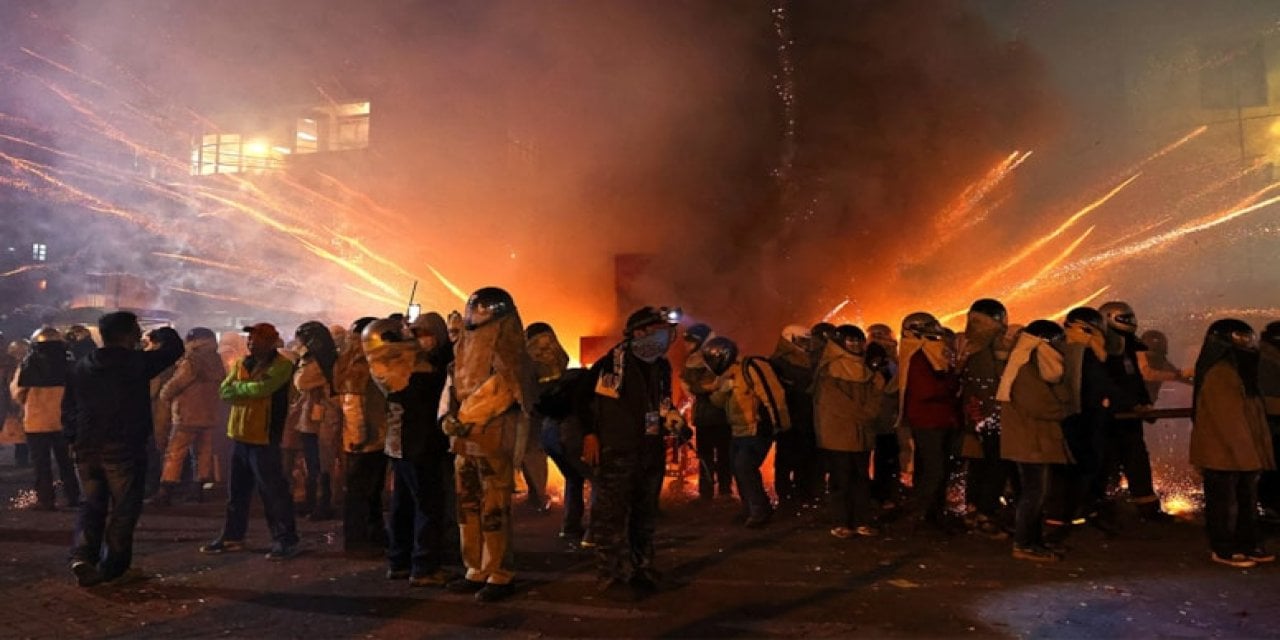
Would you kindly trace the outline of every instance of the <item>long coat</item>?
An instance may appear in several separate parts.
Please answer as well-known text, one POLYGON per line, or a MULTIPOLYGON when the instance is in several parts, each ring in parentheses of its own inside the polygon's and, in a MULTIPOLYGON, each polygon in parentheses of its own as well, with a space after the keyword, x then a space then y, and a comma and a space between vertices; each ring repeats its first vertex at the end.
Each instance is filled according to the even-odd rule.
POLYGON ((1010 392, 1010 402, 1002 402, 1001 458, 1015 462, 1041 464, 1068 464, 1071 460, 1062 430, 1062 422, 1069 414, 1071 390, 1067 382, 1049 383, 1040 376, 1034 355, 1017 373, 1010 392))
POLYGON ((1190 442, 1190 463, 1197 468, 1222 471, 1255 471, 1275 469, 1275 461, 1263 402, 1260 397, 1246 395, 1243 383, 1239 375, 1230 363, 1223 361, 1212 366, 1205 375, 1195 399, 1195 410, 1190 442))

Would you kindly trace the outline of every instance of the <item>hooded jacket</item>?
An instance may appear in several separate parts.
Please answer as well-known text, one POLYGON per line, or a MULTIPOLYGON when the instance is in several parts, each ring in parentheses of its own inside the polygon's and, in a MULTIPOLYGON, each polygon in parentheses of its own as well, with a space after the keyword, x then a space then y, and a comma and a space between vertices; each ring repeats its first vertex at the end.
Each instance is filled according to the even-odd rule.
POLYGON ((1006 365, 1007 355, 998 351, 999 343, 1004 333, 1004 326, 983 313, 970 313, 965 333, 966 358, 959 374, 961 397, 966 437, 964 454, 968 457, 982 458, 983 454, 978 439, 991 435, 999 435, 1001 428, 1001 405, 996 399, 996 390, 1006 365))
MULTIPOLYGON (((142 351, 113 347, 96 349, 71 365, 62 406, 63 433, 73 445, 78 455, 95 453, 110 457, 131 458, 146 455, 147 444, 154 430, 151 412, 150 380, 174 364, 185 353, 181 337, 173 332, 156 351, 142 351)), ((157 330, 172 332, 168 327, 157 330)))
POLYGON ((12 380, 10 391, 14 400, 23 410, 23 428, 26 433, 49 433, 61 430, 61 408, 69 367, 66 345, 60 341, 35 343, 12 380))
POLYGON ((387 427, 385 398, 372 379, 363 349, 358 339, 352 339, 340 353, 334 369, 335 385, 343 416, 343 450, 350 453, 371 453, 384 451, 387 427))
POLYGON ((227 434, 232 440, 254 445, 279 444, 283 435, 285 421, 288 413, 290 381, 293 371, 293 362, 274 351, 268 361, 258 362, 254 356, 250 355, 238 361, 219 387, 219 396, 231 405, 231 411, 228 421, 227 434))
POLYGON ((1200 469, 1247 472, 1276 469, 1276 463, 1262 398, 1246 393, 1245 385, 1236 369, 1228 359, 1220 359, 1203 373, 1197 371, 1193 425, 1190 440, 1190 463, 1200 469))
POLYGON ((866 366, 863 358, 854 355, 834 343, 828 342, 824 348, 815 374, 813 410, 817 446, 824 450, 847 452, 862 452, 871 450, 874 446, 876 422, 883 408, 885 379, 866 366))
POLYGON ((297 423, 295 427, 299 432, 308 434, 323 433, 332 433, 331 429, 336 429, 341 417, 340 408, 331 396, 333 386, 323 371, 322 364, 313 358, 302 357, 293 375, 293 385, 298 393, 294 401, 297 413, 297 423))
POLYGON ((725 410, 733 437, 773 436, 775 431, 787 431, 792 427, 785 399, 785 391, 765 358, 745 358, 733 363, 722 378, 722 385, 711 397, 712 402, 725 410))
POLYGON ((170 406, 172 425, 176 428, 211 428, 217 426, 221 415, 221 404, 218 394, 218 387, 227 374, 214 340, 210 338, 196 338, 187 342, 187 351, 176 365, 173 374, 160 390, 160 399, 170 406))
POLYGON ((808 432, 814 430, 814 402, 811 392, 814 382, 814 375, 809 354, 786 338, 780 338, 769 361, 784 389, 787 408, 794 428, 800 431, 808 432))
POLYGON ((1000 441, 1001 458, 1015 462, 1034 464, 1067 464, 1073 460, 1064 437, 1062 423, 1070 414, 1071 388, 1064 380, 1063 358, 1050 346, 1035 336, 1022 334, 1014 351, 1028 351, 1025 362, 1004 373, 1001 389, 1008 387, 1008 398, 1001 401, 1003 428, 1000 441))

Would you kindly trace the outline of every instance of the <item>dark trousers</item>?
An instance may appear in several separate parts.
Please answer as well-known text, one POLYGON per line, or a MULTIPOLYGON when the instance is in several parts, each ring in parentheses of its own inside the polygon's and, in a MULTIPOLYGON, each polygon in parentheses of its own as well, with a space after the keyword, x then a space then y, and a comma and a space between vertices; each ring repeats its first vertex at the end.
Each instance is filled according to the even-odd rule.
POLYGON ((388 532, 389 542, 387 556, 391 569, 410 569, 413 576, 423 576, 437 571, 442 564, 446 501, 442 470, 449 459, 442 453, 413 459, 391 459, 394 476, 394 486, 391 498, 391 510, 388 532))
POLYGON ((1050 465, 1050 479, 1043 509, 1046 518, 1065 524, 1092 514, 1096 506, 1091 494, 1094 478, 1081 465, 1050 465))
POLYGON ((343 502, 344 551, 383 550, 387 543, 386 525, 383 519, 383 498, 388 462, 386 457, 381 451, 366 453, 345 453, 345 488, 343 502))
POLYGON ((54 505, 55 498, 52 464, 56 461, 64 492, 68 505, 73 507, 78 504, 80 497, 80 487, 75 468, 71 458, 66 440, 61 431, 46 433, 26 433, 31 458, 34 460, 35 482, 35 490, 39 503, 50 507, 54 505))
POLYGON ((771 513, 772 506, 764 485, 760 467, 767 457, 772 444, 771 439, 759 436, 748 437, 733 437, 731 443, 734 477, 744 509, 750 517, 757 518, 765 517, 771 513))
POLYGON ((646 436, 638 448, 623 450, 602 449, 600 463, 595 472, 589 538, 595 544, 599 571, 603 579, 627 581, 637 575, 653 578, 654 546, 653 541, 660 496, 665 472, 665 447, 661 437, 646 436))
POLYGON ((321 459, 321 450, 318 433, 300 433, 300 437, 303 447, 304 464, 306 473, 305 484, 305 505, 307 509, 318 509, 322 511, 330 510, 332 505, 332 479, 329 471, 332 461, 321 459))
POLYGON ((882 502, 895 500, 900 492, 900 482, 901 464, 900 459, 901 447, 896 433, 875 435, 874 466, 874 473, 871 485, 871 492, 874 498, 882 502))
POLYGON ((827 470, 830 475, 830 502, 833 520, 835 526, 851 528, 871 524, 870 482, 869 469, 871 453, 866 451, 862 452, 848 452, 823 450, 827 470))
POLYGON ((109 580, 124 574, 131 566, 134 531, 142 511, 147 469, 145 453, 104 456, 101 452, 83 452, 76 455, 76 463, 82 485, 83 499, 75 525, 74 544, 71 554, 72 561, 84 561, 98 566, 103 577, 109 580))
POLYGON ((1108 424, 1106 434, 1106 447, 1103 465, 1103 470, 1108 482, 1116 482, 1121 472, 1127 480, 1129 496, 1132 501, 1142 503, 1154 501, 1155 495, 1149 456, 1144 437, 1143 424, 1142 420, 1113 420, 1108 424))
POLYGON ((1011 462, 1000 458, 1000 439, 998 434, 989 434, 979 439, 983 452, 982 458, 975 458, 967 460, 966 502, 974 506, 979 514, 993 519, 998 515, 1001 507, 1000 501, 1011 476, 1018 473, 1017 467, 1011 462))
POLYGON ((591 472, 589 467, 580 460, 571 459, 566 453, 562 444, 560 425, 557 421, 546 420, 541 433, 542 445, 547 455, 560 471, 565 481, 563 498, 564 510, 561 531, 566 537, 579 539, 586 533, 583 522, 585 513, 585 483, 591 472))
POLYGON ((1016 547, 1027 548, 1043 546, 1042 527, 1042 518, 1047 489, 1050 479, 1050 464, 1017 463, 1016 467, 1020 478, 1020 490, 1016 504, 1014 543, 1016 547))
POLYGON ((733 474, 733 462, 731 454, 731 445, 732 439, 731 428, 726 425, 702 426, 697 427, 695 445, 700 464, 699 483, 699 493, 702 498, 709 498, 713 496, 717 487, 721 496, 732 495, 731 482, 733 474))
MULTIPOLYGON (((1280 511, 1280 471, 1272 470, 1270 471, 1263 471, 1260 477, 1258 492, 1259 502, 1264 506, 1273 510, 1280 511)), ((1280 462, 1280 416, 1268 416, 1271 435, 1274 459, 1280 462)))
POLYGON ((806 501, 817 497, 818 479, 821 475, 821 462, 816 444, 816 438, 811 425, 793 425, 792 428, 777 435, 774 463, 774 487, 779 501, 806 501))
POLYGON ((961 445, 961 432, 957 429, 926 429, 912 428, 912 435, 915 447, 914 458, 914 495, 911 513, 913 517, 940 521, 945 514, 947 503, 947 483, 961 445))
POLYGON ((291 546, 298 543, 293 505, 283 467, 281 450, 277 444, 258 445, 235 441, 233 445, 228 474, 228 500, 222 540, 243 541, 247 531, 250 503, 255 487, 263 502, 264 512, 273 543, 291 546))
POLYGON ((1211 548, 1219 556, 1228 557, 1236 553, 1245 553, 1261 546, 1257 522, 1257 494, 1258 472, 1241 472, 1206 470, 1202 470, 1205 497, 1204 518, 1211 548))
POLYGON ((16 466, 21 467, 29 466, 30 456, 29 446, 25 443, 16 443, 14 446, 14 461, 16 466))

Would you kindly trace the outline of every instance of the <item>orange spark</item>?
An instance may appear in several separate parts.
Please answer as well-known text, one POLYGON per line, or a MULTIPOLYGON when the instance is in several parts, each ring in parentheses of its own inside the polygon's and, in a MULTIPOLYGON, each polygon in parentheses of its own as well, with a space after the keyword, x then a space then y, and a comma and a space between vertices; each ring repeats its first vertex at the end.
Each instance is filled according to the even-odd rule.
POLYGON ((452 293, 460 300, 464 302, 469 298, 468 294, 455 285, 433 266, 430 264, 426 264, 427 267, 438 280, 452 293))
POLYGON ((1056 320, 1063 318, 1072 310, 1078 307, 1086 306, 1098 298, 1104 293, 1110 289, 1112 285, 1105 285, 1091 294, 1062 309, 1046 317, 1056 320))
POLYGON ((1036 285, 1043 278, 1074 253, 1080 245, 1095 230, 1096 225, 1090 227, 1057 256, 1045 265, 1030 278, 1017 285, 1007 296, 1014 297, 1020 295, 1036 285))

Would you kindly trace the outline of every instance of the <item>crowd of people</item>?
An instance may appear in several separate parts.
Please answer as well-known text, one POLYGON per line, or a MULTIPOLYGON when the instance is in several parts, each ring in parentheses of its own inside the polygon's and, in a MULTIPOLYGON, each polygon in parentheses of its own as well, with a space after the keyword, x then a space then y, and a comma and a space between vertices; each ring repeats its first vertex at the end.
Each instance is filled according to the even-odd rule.
POLYGON ((198 552, 220 554, 246 550, 252 495, 260 496, 271 542, 267 560, 285 561, 300 552, 296 517, 341 518, 345 550, 386 557, 388 579, 471 594, 485 603, 514 593, 513 494, 521 472, 532 507, 545 512, 548 458, 565 477, 561 539, 596 554, 602 593, 630 599, 659 589, 653 537, 670 448, 692 444, 699 462, 698 499, 737 496, 744 527, 766 527, 780 504, 825 506, 836 539, 876 537, 886 525, 910 535, 966 531, 1010 543, 1014 559, 1057 562, 1072 529, 1090 525, 1114 536, 1121 527, 1117 502, 1124 495, 1145 522, 1165 522, 1143 434, 1161 384, 1177 380, 1194 386, 1189 460, 1203 477, 1205 522, 1212 562, 1243 568, 1275 560, 1264 546, 1258 518, 1280 510, 1276 447, 1280 444, 1280 321, 1258 332, 1241 320, 1221 319, 1209 325, 1195 366, 1182 370, 1168 362, 1168 339, 1157 330, 1139 334, 1134 309, 1122 302, 1072 309, 1061 324, 1047 318, 1012 326, 1005 306, 992 298, 975 301, 959 334, 923 311, 905 316, 897 333, 886 324, 787 326, 770 356, 751 356, 705 324, 685 324, 678 309, 643 307, 626 318, 622 339, 587 369, 576 368, 548 323, 523 324, 511 295, 493 286, 475 291, 461 313, 361 318, 347 327, 304 322, 287 343, 271 323, 246 327, 243 349, 220 347, 216 333, 198 326, 182 337, 168 326, 144 333, 133 313, 113 312, 99 319, 100 349, 85 328, 43 328, 0 359, 7 391, 0 415, 18 416, 35 473, 36 509, 55 509, 55 461, 66 505, 78 509, 70 569, 83 587, 119 578, 131 565, 133 531, 145 505, 165 509, 193 488, 198 500, 217 478, 225 478, 227 498, 223 529, 198 552), (216 469, 213 432, 224 426, 232 445, 216 469), (950 504, 948 491, 963 477, 964 506, 950 504), (773 451, 772 497, 761 468, 773 451), (683 361, 673 367, 668 352, 681 339, 683 361), (460 576, 447 566, 456 556, 465 570, 460 576))

